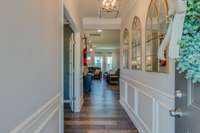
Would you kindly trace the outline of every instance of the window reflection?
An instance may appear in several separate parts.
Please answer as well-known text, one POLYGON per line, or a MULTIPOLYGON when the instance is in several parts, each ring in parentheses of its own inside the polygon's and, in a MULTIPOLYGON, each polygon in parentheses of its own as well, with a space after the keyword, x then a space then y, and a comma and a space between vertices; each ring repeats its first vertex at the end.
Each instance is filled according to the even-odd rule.
POLYGON ((125 29, 123 35, 123 67, 124 69, 128 69, 129 67, 129 33, 128 29, 125 29))
POLYGON ((165 55, 166 59, 162 60, 159 60, 157 57, 157 52, 160 45, 165 36, 167 30, 168 22, 167 18, 168 8, 167 0, 152 0, 149 8, 146 22, 146 26, 145 52, 145 67, 146 71, 161 72, 167 72, 168 70, 168 60, 167 55, 168 49, 165 50, 165 55))
POLYGON ((142 67, 142 54, 141 39, 141 23, 139 18, 138 17, 134 17, 133 23, 132 26, 132 50, 131 54, 132 52, 132 57, 131 68, 134 69, 141 69, 142 67))

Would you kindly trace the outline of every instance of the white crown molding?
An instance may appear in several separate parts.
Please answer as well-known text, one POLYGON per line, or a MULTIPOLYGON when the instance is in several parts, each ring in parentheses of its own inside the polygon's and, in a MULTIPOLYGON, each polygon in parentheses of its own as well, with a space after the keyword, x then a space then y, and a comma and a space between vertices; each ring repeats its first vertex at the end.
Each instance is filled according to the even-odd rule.
POLYGON ((58 94, 55 96, 46 103, 34 113, 28 118, 20 124, 15 128, 8 133, 28 133, 32 132, 36 133, 40 133, 41 131, 47 124, 59 109, 59 106, 60 94, 58 94))
POLYGON ((102 29, 107 30, 105 29, 110 30, 119 30, 121 27, 121 18, 97 18, 91 17, 87 17, 82 19, 83 29, 102 29))

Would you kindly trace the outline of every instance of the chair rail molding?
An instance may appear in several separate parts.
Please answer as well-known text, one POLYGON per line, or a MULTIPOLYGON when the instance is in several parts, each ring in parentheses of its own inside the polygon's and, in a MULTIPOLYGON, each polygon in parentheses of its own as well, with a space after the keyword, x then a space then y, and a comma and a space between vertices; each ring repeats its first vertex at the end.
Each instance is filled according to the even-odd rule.
POLYGON ((21 123, 15 128, 8 133, 39 133, 40 133, 43 128, 44 128, 59 109, 60 97, 60 93, 58 93, 52 98, 48 101, 40 108, 34 113, 29 117, 21 123))

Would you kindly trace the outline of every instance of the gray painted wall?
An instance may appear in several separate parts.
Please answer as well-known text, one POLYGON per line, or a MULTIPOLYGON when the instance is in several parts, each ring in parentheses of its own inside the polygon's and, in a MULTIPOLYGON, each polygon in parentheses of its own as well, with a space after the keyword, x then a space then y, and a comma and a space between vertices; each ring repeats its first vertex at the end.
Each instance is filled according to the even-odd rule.
MULTIPOLYGON (((0 108, 0 133, 6 133, 14 128, 32 114, 50 99, 58 93, 61 87, 61 49, 61 33, 60 10, 59 0, 16 0, 12 1, 6 0, 1 0, 0 5, 0 14, 1 18, 0 25, 0 108)), ((58 117, 52 117, 55 120, 51 120, 54 126, 52 127, 47 126, 49 133, 55 133, 54 130, 58 128, 58 117)), ((55 114, 58 116, 58 112, 55 114)))
POLYGON ((59 127, 59 123, 56 121, 59 121, 59 114, 56 114, 48 123, 45 127, 41 132, 42 133, 58 133, 59 127))

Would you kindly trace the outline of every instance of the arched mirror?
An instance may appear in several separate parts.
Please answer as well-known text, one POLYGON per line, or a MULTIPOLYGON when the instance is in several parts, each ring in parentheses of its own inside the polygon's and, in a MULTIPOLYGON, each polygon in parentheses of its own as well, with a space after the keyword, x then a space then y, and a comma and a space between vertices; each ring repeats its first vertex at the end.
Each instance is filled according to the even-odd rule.
POLYGON ((152 0, 149 8, 146 21, 145 46, 145 69, 146 71, 155 72, 168 72, 168 60, 167 55, 168 49, 165 50, 165 59, 163 60, 159 60, 157 56, 158 49, 164 38, 167 31, 168 23, 168 4, 167 0, 152 0))
POLYGON ((123 33, 123 67, 124 69, 128 69, 129 67, 129 33, 128 29, 125 29, 123 33))
POLYGON ((142 69, 142 52, 141 37, 141 22, 139 18, 140 17, 134 17, 132 27, 132 39, 131 58, 132 56, 131 61, 131 67, 132 69, 136 69, 138 70, 142 69))

